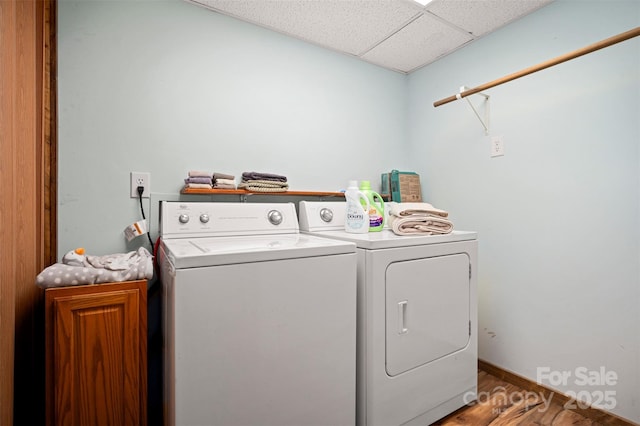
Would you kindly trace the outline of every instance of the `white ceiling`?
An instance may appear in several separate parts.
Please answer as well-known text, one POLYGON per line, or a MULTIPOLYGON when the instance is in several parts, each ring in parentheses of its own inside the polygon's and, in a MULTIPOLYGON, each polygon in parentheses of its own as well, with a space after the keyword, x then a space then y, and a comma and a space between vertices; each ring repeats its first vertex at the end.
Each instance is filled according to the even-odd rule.
POLYGON ((440 58, 489 33, 540 8, 554 0, 435 0, 424 6, 409 0, 186 0, 212 10, 303 40, 350 55, 395 71, 409 73, 440 58))

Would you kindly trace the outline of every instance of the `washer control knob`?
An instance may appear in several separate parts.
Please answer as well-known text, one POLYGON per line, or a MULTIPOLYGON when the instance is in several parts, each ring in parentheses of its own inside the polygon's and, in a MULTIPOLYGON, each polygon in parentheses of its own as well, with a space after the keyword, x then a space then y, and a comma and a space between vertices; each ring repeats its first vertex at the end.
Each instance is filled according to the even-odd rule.
POLYGON ((270 223, 274 225, 278 225, 282 223, 283 219, 282 215, 279 211, 275 210, 271 210, 268 214, 268 219, 270 223))
POLYGON ((186 214, 181 214, 178 219, 180 223, 185 224, 189 222, 189 216, 186 214))
POLYGON ((332 221, 333 217, 333 213, 331 209, 326 208, 322 208, 320 211, 320 217, 323 221, 328 223, 332 221))
POLYGON ((200 222, 203 223, 208 223, 210 219, 208 214, 204 213, 200 215, 200 222))

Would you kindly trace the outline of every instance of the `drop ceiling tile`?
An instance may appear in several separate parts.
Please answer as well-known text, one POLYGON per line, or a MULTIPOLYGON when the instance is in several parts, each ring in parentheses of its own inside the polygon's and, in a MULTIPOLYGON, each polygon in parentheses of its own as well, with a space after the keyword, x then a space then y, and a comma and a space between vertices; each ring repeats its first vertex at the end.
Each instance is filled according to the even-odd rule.
POLYGON ((427 5, 427 11, 471 33, 476 37, 489 33, 551 2, 551 0, 447 0, 437 0, 427 5))
POLYGON ((428 14, 424 14, 386 40, 362 56, 364 60, 392 69, 407 73, 429 63, 471 41, 472 37, 444 23, 428 14))
POLYGON ((275 30, 282 33, 352 55, 359 55, 377 44, 422 13, 423 8, 409 0, 242 0, 191 0, 193 2, 222 13, 275 30))

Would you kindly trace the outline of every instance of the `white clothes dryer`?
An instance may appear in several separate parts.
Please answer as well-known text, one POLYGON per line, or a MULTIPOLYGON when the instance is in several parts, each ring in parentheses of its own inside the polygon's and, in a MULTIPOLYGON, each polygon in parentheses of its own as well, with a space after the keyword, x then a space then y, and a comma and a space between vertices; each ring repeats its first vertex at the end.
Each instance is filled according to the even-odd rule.
POLYGON ((278 425, 351 425, 355 423, 356 301, 356 248, 354 243, 326 239, 299 233, 295 206, 290 203, 271 204, 195 202, 162 202, 161 207, 161 242, 158 254, 163 289, 164 319, 165 423, 171 425, 278 425))
POLYGON ((362 426, 429 425, 477 398, 477 285, 476 280, 477 236, 475 232, 456 231, 446 235, 398 236, 388 229, 363 235, 344 232, 345 202, 310 202, 302 201, 300 205, 300 231, 331 239, 354 242, 358 246, 357 399, 357 424, 362 426))

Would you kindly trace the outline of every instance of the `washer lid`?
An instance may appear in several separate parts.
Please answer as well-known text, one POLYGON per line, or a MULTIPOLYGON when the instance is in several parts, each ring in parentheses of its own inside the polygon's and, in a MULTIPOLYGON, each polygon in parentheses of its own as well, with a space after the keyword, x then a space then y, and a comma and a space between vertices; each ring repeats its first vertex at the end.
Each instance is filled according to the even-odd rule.
POLYGON ((338 231, 332 231, 314 232, 310 234, 340 240, 353 242, 360 248, 372 250, 379 249, 407 247, 421 245, 447 243, 460 241, 473 240, 477 239, 477 233, 468 231, 454 231, 450 234, 438 235, 410 235, 400 236, 387 229, 383 229, 382 231, 359 234, 348 233, 344 230, 338 231))
POLYGON ((266 261, 355 253, 356 245, 350 242, 326 239, 304 234, 285 234, 281 235, 267 235, 171 239, 162 241, 168 257, 177 269, 266 261))

